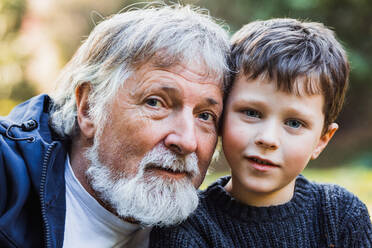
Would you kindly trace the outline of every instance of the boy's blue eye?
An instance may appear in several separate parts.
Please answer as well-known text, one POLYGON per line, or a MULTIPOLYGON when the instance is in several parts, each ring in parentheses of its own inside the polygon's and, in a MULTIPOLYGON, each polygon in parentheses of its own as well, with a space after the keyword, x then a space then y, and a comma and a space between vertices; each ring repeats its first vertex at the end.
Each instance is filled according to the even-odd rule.
POLYGON ((287 125, 292 128, 297 128, 295 129, 302 127, 303 125, 300 121, 296 120, 288 120, 284 123, 287 125))
POLYGON ((244 110, 244 111, 243 113, 249 117, 257 118, 261 118, 260 112, 259 112, 255 110, 244 110))

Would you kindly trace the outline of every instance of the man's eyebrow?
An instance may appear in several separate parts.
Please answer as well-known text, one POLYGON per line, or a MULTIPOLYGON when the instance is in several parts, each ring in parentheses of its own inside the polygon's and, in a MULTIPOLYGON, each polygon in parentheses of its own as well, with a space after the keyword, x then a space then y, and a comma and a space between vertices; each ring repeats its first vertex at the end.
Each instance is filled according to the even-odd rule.
POLYGON ((182 93, 177 87, 167 86, 162 86, 158 88, 159 90, 164 92, 170 97, 173 99, 174 103, 181 104, 182 93))
MULTIPOLYGON (((180 96, 181 94, 181 93, 178 88, 169 86, 162 86, 161 85, 160 90, 167 92, 170 96, 180 96)), ((205 100, 205 104, 208 105, 218 105, 219 103, 218 101, 213 98, 209 97, 208 96, 205 100)))
POLYGON ((218 103, 215 99, 211 98, 208 98, 206 99, 209 105, 217 105, 218 103))
POLYGON ((179 90, 177 88, 168 86, 164 86, 160 87, 160 89, 168 93, 168 94, 175 95, 180 94, 179 90))

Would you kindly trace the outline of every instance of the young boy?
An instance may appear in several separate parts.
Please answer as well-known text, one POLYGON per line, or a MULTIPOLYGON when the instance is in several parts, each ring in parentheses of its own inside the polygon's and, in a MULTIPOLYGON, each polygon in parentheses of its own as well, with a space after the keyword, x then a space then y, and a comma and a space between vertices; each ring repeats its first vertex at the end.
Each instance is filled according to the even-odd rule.
POLYGON ((154 229, 151 235, 150 247, 326 247, 372 247, 372 227, 368 212, 364 204, 355 196, 339 186, 313 183, 299 175, 310 160, 318 157, 339 127, 334 122, 341 109, 348 83, 349 65, 344 51, 330 30, 318 23, 305 23, 291 19, 273 19, 266 21, 258 21, 246 25, 232 37, 232 51, 233 71, 236 72, 233 85, 226 102, 221 132, 224 152, 231 169, 231 177, 222 177, 200 194, 200 203, 195 213, 179 226, 165 229, 154 229))

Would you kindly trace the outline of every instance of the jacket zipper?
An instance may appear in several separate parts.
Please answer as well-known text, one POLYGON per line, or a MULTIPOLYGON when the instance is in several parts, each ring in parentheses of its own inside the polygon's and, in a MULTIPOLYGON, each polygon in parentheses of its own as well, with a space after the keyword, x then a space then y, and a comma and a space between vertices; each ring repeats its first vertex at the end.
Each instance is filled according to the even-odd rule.
POLYGON ((41 176, 40 191, 41 211, 42 218, 44 223, 44 237, 45 247, 48 247, 47 248, 51 247, 50 239, 50 229, 48 221, 46 214, 45 199, 45 187, 47 174, 48 166, 51 154, 53 150, 57 144, 57 142, 53 142, 48 148, 44 157, 42 168, 41 176))

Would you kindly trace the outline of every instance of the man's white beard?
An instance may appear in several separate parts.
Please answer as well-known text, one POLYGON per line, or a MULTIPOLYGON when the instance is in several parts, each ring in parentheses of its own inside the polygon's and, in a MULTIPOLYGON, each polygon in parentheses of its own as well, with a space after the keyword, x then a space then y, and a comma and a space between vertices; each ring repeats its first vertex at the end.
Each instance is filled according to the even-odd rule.
POLYGON ((98 152, 99 140, 95 139, 94 145, 86 151, 85 155, 91 164, 86 173, 91 186, 101 200, 109 204, 112 209, 122 218, 133 218, 138 221, 143 225, 152 225, 165 226, 179 223, 188 217, 191 212, 194 211, 198 204, 198 200, 197 191, 190 180, 199 174, 197 157, 195 153, 188 155, 184 158, 179 157, 161 144, 155 147, 144 156, 138 167, 138 171, 136 175, 128 175, 124 172, 120 175, 115 174, 106 166, 99 161, 98 152), (151 167, 157 167, 170 169, 187 172, 190 176, 179 179, 166 178, 145 172, 145 169, 151 167))

